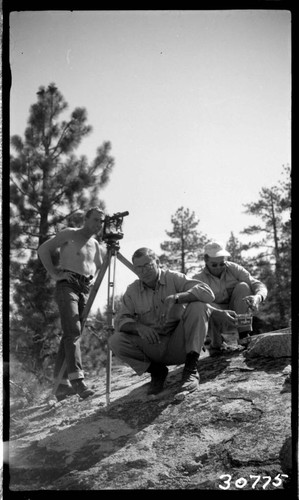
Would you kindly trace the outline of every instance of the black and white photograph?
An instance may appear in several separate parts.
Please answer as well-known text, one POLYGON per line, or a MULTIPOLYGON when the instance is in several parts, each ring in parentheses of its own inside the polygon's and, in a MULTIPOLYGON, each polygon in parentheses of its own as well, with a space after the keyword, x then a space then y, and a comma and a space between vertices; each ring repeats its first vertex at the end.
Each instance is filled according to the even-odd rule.
POLYGON ((8 60, 11 79, 9 91, 9 221, 9 334, 4 339, 4 370, 8 378, 5 406, 8 424, 3 436, 4 492, 32 500, 37 495, 82 491, 91 492, 167 490, 199 494, 238 492, 291 496, 297 485, 297 434, 293 429, 292 393, 294 316, 292 309, 292 176, 291 153, 292 109, 292 12, 278 3, 270 8, 220 8, 169 10, 75 10, 14 10, 9 12, 8 60))

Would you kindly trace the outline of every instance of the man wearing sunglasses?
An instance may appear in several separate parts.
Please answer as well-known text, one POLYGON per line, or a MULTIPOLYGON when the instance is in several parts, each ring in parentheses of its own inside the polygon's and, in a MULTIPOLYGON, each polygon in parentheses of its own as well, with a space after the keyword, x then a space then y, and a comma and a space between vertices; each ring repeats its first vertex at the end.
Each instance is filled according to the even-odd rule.
MULTIPOLYGON (((237 315, 256 312, 261 302, 265 300, 267 296, 267 288, 262 282, 256 279, 243 267, 226 259, 231 255, 225 249, 221 242, 213 241, 204 246, 204 255, 205 267, 197 274, 193 278, 202 281, 209 285, 215 295, 215 299, 211 306, 214 311, 210 319, 208 335, 211 341, 210 353, 216 354, 221 352, 225 348, 225 344, 222 340, 222 333, 229 331, 232 325, 231 317, 235 316, 237 326, 237 315)), ((237 327, 239 338, 238 343, 245 347, 248 345, 252 331, 252 320, 251 323, 237 327)))
POLYGON ((197 369, 197 362, 207 334, 210 311, 207 304, 214 301, 214 295, 208 285, 195 279, 187 278, 183 273, 161 269, 157 255, 150 248, 140 248, 134 252, 132 260, 135 271, 139 279, 135 280, 127 289, 124 295, 121 309, 116 320, 116 332, 108 339, 112 351, 117 357, 130 366, 139 375, 149 371, 151 375, 151 381, 147 393, 154 395, 162 391, 168 372, 167 365, 173 365, 184 364, 182 379, 181 390, 191 392, 199 388, 199 375, 197 369))

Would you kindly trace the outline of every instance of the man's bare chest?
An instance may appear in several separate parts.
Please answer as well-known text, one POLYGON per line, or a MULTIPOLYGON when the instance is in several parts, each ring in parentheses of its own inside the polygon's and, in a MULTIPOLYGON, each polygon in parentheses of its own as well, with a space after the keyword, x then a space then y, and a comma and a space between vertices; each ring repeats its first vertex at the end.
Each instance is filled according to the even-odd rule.
POLYGON ((94 257, 96 249, 94 241, 90 240, 70 239, 61 249, 61 256, 69 257, 73 258, 78 259, 92 260, 94 257))

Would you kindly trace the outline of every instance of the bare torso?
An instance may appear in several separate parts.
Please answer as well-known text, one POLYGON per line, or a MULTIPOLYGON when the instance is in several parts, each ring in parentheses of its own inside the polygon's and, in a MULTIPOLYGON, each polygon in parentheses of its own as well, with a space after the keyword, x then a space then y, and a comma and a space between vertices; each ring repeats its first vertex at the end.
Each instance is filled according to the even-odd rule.
POLYGON ((66 269, 86 276, 95 275, 97 270, 102 265, 102 250, 97 240, 93 237, 86 237, 77 229, 69 229, 69 233, 65 242, 61 245, 60 252, 60 265, 61 269, 66 269))

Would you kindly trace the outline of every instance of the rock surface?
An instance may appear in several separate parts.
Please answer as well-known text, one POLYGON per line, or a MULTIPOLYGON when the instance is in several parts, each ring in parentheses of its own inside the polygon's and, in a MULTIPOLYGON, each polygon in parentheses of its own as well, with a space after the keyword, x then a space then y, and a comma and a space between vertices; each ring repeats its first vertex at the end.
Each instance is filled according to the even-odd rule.
MULTIPOLYGON (((165 490, 284 490, 291 476, 289 447, 291 432, 291 387, 285 384, 286 375, 290 372, 290 357, 248 357, 236 348, 234 352, 211 358, 207 351, 201 354, 199 365, 200 391, 179 396, 182 366, 171 366, 164 391, 157 396, 146 396, 149 374, 139 377, 128 367, 113 360, 110 402, 106 405, 105 372, 99 377, 87 377, 88 382, 96 391, 94 396, 82 401, 75 395, 57 404, 49 394, 42 395, 39 405, 13 409, 10 417, 9 467, 10 478, 9 487, 11 491, 156 489, 165 490)), ((229 339, 231 344, 236 345, 235 339, 229 339)))
POLYGON ((246 357, 265 357, 274 358, 287 357, 291 357, 291 331, 281 332, 271 332, 253 336, 252 335, 249 347, 246 352, 246 357))

